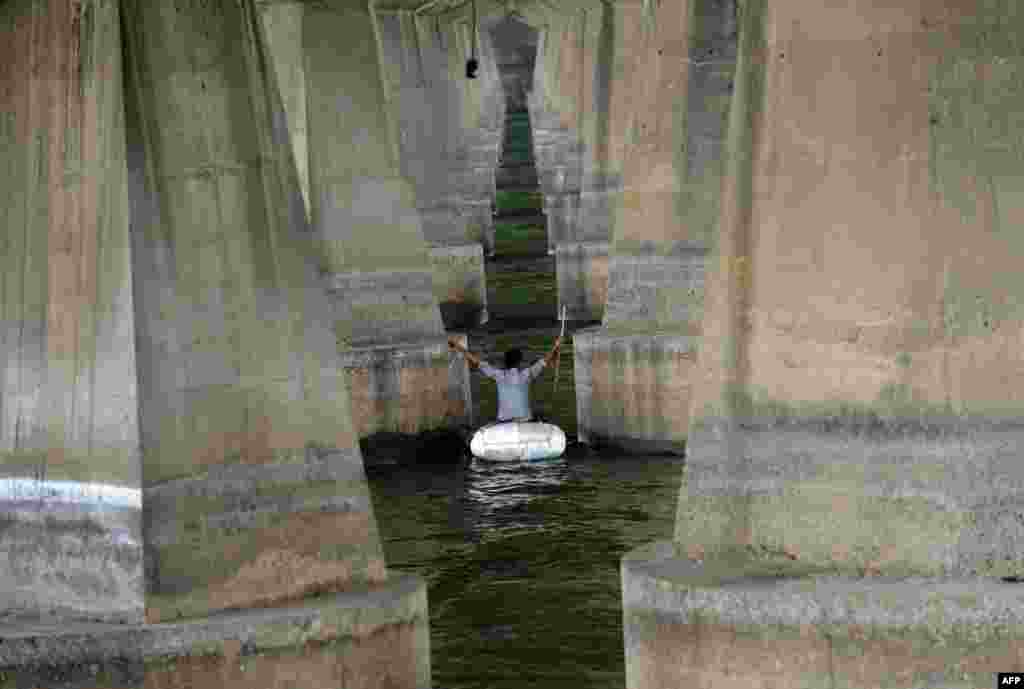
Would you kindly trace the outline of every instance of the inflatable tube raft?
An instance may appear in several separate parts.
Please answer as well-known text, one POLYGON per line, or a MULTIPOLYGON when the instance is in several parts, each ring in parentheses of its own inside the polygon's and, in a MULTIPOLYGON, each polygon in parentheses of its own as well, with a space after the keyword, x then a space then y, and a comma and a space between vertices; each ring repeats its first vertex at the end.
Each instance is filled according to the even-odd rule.
POLYGON ((529 421, 507 421, 492 424, 482 427, 473 434, 470 444, 470 450, 474 456, 493 461, 525 461, 558 458, 566 449, 566 436, 560 428, 548 423, 529 421))

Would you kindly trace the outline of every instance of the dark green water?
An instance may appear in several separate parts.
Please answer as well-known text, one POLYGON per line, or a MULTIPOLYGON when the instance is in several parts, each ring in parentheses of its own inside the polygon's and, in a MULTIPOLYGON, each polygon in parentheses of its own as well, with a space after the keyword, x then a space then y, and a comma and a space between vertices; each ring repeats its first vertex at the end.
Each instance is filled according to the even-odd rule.
POLYGON ((369 467, 367 471, 387 561, 390 568, 419 574, 428 581, 434 686, 446 689, 491 688, 625 688, 619 559, 634 547, 671 536, 683 459, 656 457, 600 457, 592 454, 534 463, 503 464, 468 458, 457 466, 416 468, 397 466, 369 467))

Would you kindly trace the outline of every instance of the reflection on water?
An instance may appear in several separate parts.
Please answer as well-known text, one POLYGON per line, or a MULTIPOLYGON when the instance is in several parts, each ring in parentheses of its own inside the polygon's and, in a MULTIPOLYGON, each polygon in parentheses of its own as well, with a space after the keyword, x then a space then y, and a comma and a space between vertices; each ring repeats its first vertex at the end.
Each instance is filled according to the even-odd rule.
POLYGON ((367 472, 389 567, 421 575, 428 580, 434 686, 446 689, 548 687, 585 687, 622 689, 625 685, 619 560, 631 548, 671 536, 683 463, 680 457, 599 457, 592 455, 528 463, 495 463, 471 458, 455 466, 411 468, 407 466, 368 467, 367 472))

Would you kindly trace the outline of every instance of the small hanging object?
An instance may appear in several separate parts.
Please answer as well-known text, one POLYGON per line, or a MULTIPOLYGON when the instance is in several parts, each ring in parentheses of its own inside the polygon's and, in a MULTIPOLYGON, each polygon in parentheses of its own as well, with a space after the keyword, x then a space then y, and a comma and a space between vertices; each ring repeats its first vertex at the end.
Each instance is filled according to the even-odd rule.
POLYGON ((477 25, 476 2, 473 0, 472 5, 472 32, 471 55, 466 64, 466 79, 476 79, 479 66, 479 62, 477 59, 477 25))

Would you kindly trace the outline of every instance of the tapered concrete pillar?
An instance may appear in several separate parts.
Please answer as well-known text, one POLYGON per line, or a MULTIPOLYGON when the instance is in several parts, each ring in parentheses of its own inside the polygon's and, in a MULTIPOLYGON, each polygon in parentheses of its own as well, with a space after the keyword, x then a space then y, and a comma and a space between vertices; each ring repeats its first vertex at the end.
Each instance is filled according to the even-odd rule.
MULTIPOLYGON (((481 59, 481 78, 477 87, 479 94, 473 101, 477 109, 476 130, 469 136, 472 143, 470 156, 475 173, 485 180, 492 217, 497 212, 496 201, 496 188, 497 170, 500 165, 501 147, 504 136, 504 127, 506 107, 504 92, 497 66, 497 60, 490 35, 477 29, 481 59)), ((484 220, 487 239, 485 245, 492 255, 494 246, 494 219, 484 220)))
POLYGON ((573 130, 564 124, 568 117, 561 112, 565 106, 560 95, 564 83, 562 67, 567 60, 573 59, 572 51, 566 54, 565 47, 574 45, 568 33, 567 19, 555 17, 544 33, 543 45, 539 46, 535 75, 536 93, 530 100, 534 147, 534 156, 540 187, 543 194, 549 254, 555 254, 557 246, 569 240, 577 217, 580 183, 581 161, 581 143, 573 130))
POLYGON ((500 81, 496 72, 489 37, 484 31, 478 35, 478 57, 480 68, 476 79, 467 79, 465 71, 466 62, 471 54, 471 21, 468 12, 439 29, 439 38, 445 53, 451 78, 457 89, 459 110, 458 119, 461 124, 460 143, 450 172, 456 192, 455 200, 467 220, 467 234, 481 242, 487 256, 494 256, 494 229, 493 216, 495 196, 495 176, 500 152, 504 107, 504 101, 500 81))
POLYGON ((1012 228, 1023 215, 1020 175, 1023 149, 1015 125, 1024 93, 1021 83, 1023 14, 1011 3, 992 3, 979 13, 936 0, 923 0, 912 9, 865 2, 816 8, 769 0, 743 3, 740 57, 730 123, 728 167, 689 444, 674 538, 633 552, 622 561, 628 688, 679 687, 699 680, 708 686, 991 687, 995 672, 1024 671, 1024 590, 1000 577, 1020 577, 1024 486, 1020 341, 1023 244, 1012 228))
POLYGON ((377 432, 398 432, 408 434, 468 422, 471 409, 466 365, 452 365, 435 295, 428 245, 424 239, 414 187, 400 172, 396 114, 386 104, 376 25, 366 0, 342 0, 306 6, 303 27, 307 88, 313 230, 322 244, 324 270, 329 273, 336 331, 345 364, 349 371, 356 432, 364 439, 377 432))
POLYGON ((449 174, 446 152, 446 137, 442 133, 448 113, 433 92, 438 86, 438 68, 426 61, 435 55, 424 47, 432 38, 409 11, 378 13, 388 106, 395 112, 399 127, 400 161, 403 175, 413 183, 416 193, 417 205, 434 270, 434 293, 440 305, 444 323, 449 328, 478 324, 487 320, 485 275, 482 243, 469 235, 466 217, 453 199, 453 176, 449 174))
POLYGON ((579 155, 573 157, 578 167, 577 193, 567 205, 563 195, 561 212, 567 214, 565 233, 555 245, 560 312, 564 306, 570 319, 581 321, 600 320, 604 313, 607 294, 609 242, 614 200, 621 190, 620 175, 615 174, 609 164, 609 129, 616 26, 614 5, 603 5, 580 12, 578 37, 579 71, 577 121, 576 131, 579 138, 579 155))
POLYGON ((310 217, 309 158, 306 101, 307 96, 303 46, 303 0, 256 0, 269 61, 273 69, 270 75, 283 104, 292 156, 299 181, 307 221, 310 217))
POLYGON ((721 173, 720 155, 735 59, 735 4, 725 0, 697 0, 689 4, 650 6, 651 15, 645 18, 642 5, 622 5, 613 19, 616 46, 608 51, 623 59, 615 65, 615 77, 611 107, 605 167, 613 177, 620 168, 625 187, 616 211, 605 314, 602 327, 574 334, 579 432, 581 440, 640 452, 659 451, 682 453, 686 439, 692 368, 696 355, 702 314, 705 254, 716 221, 721 173))
POLYGON ((6 3, 0 11, 4 104, 15 126, 0 135, 14 174, 0 185, 34 204, 33 212, 7 216, 4 258, 44 281, 20 292, 5 285, 5 353, 3 407, 18 413, 4 459, 4 545, 11 544, 0 612, 0 681, 6 685, 44 688, 279 686, 300 675, 307 687, 336 687, 341 676, 368 686, 425 688, 430 685, 425 582, 386 571, 351 417, 348 398, 304 214, 279 102, 274 105, 252 4, 178 9, 146 2, 23 2, 6 3), (131 31, 128 49, 122 49, 121 26, 131 31))
MULTIPOLYGON (((144 607, 142 502, 142 461, 140 453, 133 303, 121 85, 120 20, 116 2, 20 1, 0 5, 0 212, 0 524, 0 615, 140 623, 144 607)), ((6 630, 0 632, 0 647, 8 640, 6 630)))

